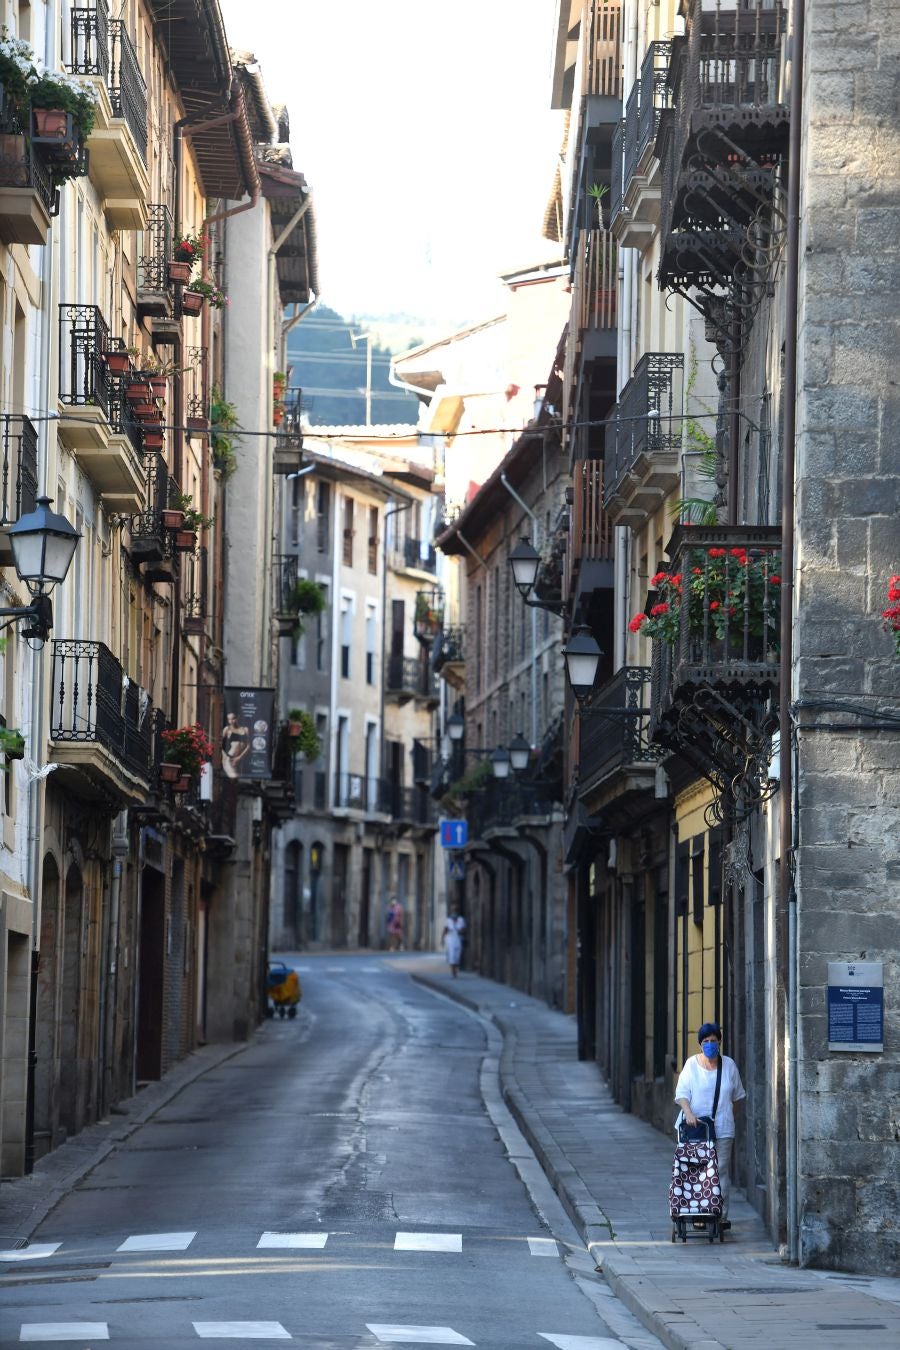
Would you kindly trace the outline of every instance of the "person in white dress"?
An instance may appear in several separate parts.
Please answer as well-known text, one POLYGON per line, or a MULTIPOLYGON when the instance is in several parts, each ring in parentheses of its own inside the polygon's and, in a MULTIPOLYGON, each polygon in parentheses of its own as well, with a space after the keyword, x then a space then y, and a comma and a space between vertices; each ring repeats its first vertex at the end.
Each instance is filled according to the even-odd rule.
POLYGON ((699 1051, 685 1062, 675 1089, 675 1100, 681 1111, 676 1126, 683 1120, 688 1125, 697 1125, 699 1116, 712 1116, 718 1065, 721 1058, 722 1070, 719 1098, 714 1120, 718 1166, 723 1204, 722 1215, 723 1227, 730 1228, 728 1217, 730 1194, 730 1167, 735 1134, 734 1106, 747 1096, 734 1060, 721 1053, 721 1029, 717 1023, 707 1021, 698 1030, 699 1051))
POLYGON ((466 926, 466 919, 460 914, 458 905, 454 904, 450 909, 443 931, 443 942, 445 949, 447 963, 450 967, 452 978, 458 977, 462 951, 463 937, 466 926))

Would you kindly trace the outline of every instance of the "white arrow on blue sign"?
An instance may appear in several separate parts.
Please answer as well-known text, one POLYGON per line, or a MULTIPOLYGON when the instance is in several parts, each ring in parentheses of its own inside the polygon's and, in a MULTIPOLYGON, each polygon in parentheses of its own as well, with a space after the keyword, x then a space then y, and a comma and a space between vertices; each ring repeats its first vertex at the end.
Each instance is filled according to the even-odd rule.
POLYGON ((446 849, 458 849, 463 848, 467 845, 468 835, 468 822, 464 819, 441 819, 440 824, 440 845, 446 849))

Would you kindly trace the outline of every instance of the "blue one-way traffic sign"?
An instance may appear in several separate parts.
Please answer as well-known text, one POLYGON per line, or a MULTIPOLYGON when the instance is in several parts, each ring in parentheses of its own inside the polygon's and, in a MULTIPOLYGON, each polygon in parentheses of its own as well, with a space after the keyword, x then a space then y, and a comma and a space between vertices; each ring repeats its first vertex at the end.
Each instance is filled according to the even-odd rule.
POLYGON ((468 836, 468 825, 466 819, 441 819, 440 824, 440 845, 446 849, 459 849, 466 847, 468 836))

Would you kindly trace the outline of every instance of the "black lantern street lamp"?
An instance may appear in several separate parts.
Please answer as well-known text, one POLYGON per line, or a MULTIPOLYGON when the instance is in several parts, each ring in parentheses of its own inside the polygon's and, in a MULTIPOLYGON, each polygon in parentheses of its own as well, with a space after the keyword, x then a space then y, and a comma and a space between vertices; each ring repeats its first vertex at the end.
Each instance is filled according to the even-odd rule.
POLYGON ((463 739, 465 731, 465 725, 464 720, 459 713, 454 713, 448 720, 446 724, 446 731, 451 741, 458 742, 463 739))
POLYGON ((566 646, 561 649, 565 659, 567 676, 576 698, 579 702, 583 701, 592 691, 597 672, 603 653, 587 626, 579 625, 575 629, 566 646))
POLYGON ((518 773, 524 771, 528 766, 531 750, 530 744, 519 732, 511 741, 508 748, 511 765, 513 770, 518 773))
POLYGON ((8 532, 16 573, 34 598, 28 607, 0 607, 0 616, 10 620, 31 619, 31 626, 22 629, 22 637, 46 640, 52 627, 52 608, 48 592, 65 578, 69 570, 80 535, 65 517, 53 511, 50 497, 42 496, 37 499, 36 509, 19 518, 8 532))
POLYGON ((508 778, 510 770, 510 755, 504 747, 498 746, 489 756, 489 760, 494 778, 498 780, 503 780, 508 778))
POLYGON ((513 551, 509 554, 509 562, 512 569, 514 582, 522 597, 527 600, 536 580, 540 564, 540 555, 527 537, 523 536, 513 551))

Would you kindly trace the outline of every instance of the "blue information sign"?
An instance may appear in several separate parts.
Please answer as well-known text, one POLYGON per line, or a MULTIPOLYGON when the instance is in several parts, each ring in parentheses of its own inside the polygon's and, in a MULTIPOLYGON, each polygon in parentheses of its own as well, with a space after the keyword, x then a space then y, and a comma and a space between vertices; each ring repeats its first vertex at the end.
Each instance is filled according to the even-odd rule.
POLYGON ((883 965, 879 962, 829 962, 828 967, 827 1004, 828 1022, 828 1047, 830 1051, 883 1052, 883 965))
POLYGON ((446 849, 461 849, 467 845, 468 837, 468 822, 464 819, 441 819, 440 824, 440 845, 446 849))

